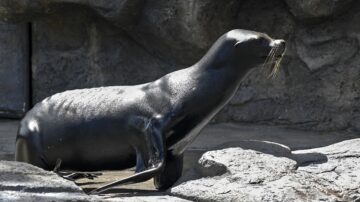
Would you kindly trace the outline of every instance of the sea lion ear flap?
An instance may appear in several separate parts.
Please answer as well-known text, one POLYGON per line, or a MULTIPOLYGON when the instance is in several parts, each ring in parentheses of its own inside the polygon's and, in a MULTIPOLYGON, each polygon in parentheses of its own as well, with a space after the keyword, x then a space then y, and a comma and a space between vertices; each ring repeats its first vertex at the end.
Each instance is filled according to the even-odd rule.
POLYGON ((235 47, 236 47, 240 46, 241 42, 242 41, 237 41, 234 46, 235 47))

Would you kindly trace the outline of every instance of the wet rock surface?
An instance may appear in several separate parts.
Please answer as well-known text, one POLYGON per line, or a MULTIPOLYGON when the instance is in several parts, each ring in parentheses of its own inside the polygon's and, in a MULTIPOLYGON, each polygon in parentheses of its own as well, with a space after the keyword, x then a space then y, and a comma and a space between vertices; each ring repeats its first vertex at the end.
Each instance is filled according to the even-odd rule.
POLYGON ((255 150, 237 147, 206 152, 201 158, 198 167, 183 176, 183 181, 169 191, 174 195, 196 201, 355 201, 360 200, 360 174, 359 170, 360 156, 360 139, 353 139, 334 144, 329 146, 315 149, 292 151, 283 146, 277 144, 271 147, 278 148, 282 147, 281 152, 276 152, 274 156, 266 150, 266 154, 260 151, 268 146, 259 147, 255 150), (215 171, 209 175, 209 170, 215 171), (220 167, 222 172, 218 172, 220 167))

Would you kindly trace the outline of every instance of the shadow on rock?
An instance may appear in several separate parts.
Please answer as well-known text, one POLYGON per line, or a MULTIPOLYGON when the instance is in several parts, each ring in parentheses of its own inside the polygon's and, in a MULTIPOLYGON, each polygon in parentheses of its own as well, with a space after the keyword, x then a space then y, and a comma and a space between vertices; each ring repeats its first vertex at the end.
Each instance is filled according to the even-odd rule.
MULTIPOLYGON (((110 190, 105 191, 103 194, 100 195, 108 196, 109 198, 120 197, 124 197, 143 196, 162 196, 167 195, 163 192, 160 192, 156 190, 135 189, 133 189, 135 188, 113 188, 110 190)), ((96 188, 85 188, 83 189, 85 193, 88 193, 95 189, 96 188)))
POLYGON ((311 164, 317 164, 326 163, 328 160, 327 156, 321 153, 316 152, 312 152, 300 154, 296 154, 292 153, 291 149, 285 145, 284 145, 277 143, 266 141, 251 140, 247 141, 240 141, 229 143, 224 144, 214 148, 214 150, 218 150, 227 148, 232 147, 239 147, 243 149, 248 149, 260 152, 265 154, 269 154, 278 157, 284 157, 289 158, 295 161, 296 161, 298 166, 305 166, 311 164))
MULTIPOLYGON (((227 143, 214 147, 208 150, 211 151, 220 150, 230 148, 240 148, 244 150, 252 150, 258 153, 267 154, 277 157, 282 157, 290 159, 296 162, 296 167, 306 166, 310 164, 319 164, 326 163, 328 160, 327 156, 321 153, 315 152, 296 154, 292 153, 291 149, 284 145, 277 143, 267 141, 253 140, 247 140, 245 141, 238 141, 227 143)), ((200 179, 200 178, 209 177, 220 176, 228 172, 227 167, 224 165, 217 163, 208 162, 204 162, 203 158, 201 158, 197 161, 192 162, 193 165, 188 165, 189 169, 184 173, 180 181, 175 184, 177 185, 186 181, 200 179)), ((202 156, 205 155, 206 151, 200 155, 202 156)))

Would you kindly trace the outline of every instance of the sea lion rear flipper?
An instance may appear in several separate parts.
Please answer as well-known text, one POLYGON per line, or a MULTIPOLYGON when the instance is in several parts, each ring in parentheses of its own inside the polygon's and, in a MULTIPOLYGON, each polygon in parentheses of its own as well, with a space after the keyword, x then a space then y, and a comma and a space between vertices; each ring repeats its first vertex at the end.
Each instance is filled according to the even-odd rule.
POLYGON ((157 165, 157 166, 139 173, 137 173, 129 177, 119 180, 103 186, 92 191, 88 193, 90 194, 99 194, 115 186, 122 185, 131 184, 145 181, 155 176, 161 169, 163 165, 163 163, 161 163, 157 165))
MULTIPOLYGON (((150 137, 149 140, 150 146, 153 146, 153 148, 149 148, 150 155, 150 160, 149 167, 144 170, 137 173, 131 176, 111 183, 98 188, 88 193, 90 194, 99 194, 115 186, 119 185, 123 185, 137 183, 146 181, 155 176, 162 171, 165 164, 165 147, 164 140, 160 131, 160 130, 156 129, 150 126, 146 132, 150 137)), ((137 172, 141 166, 137 164, 137 172)), ((138 163, 141 156, 137 156, 138 163)), ((140 153, 136 155, 141 155, 140 153)))

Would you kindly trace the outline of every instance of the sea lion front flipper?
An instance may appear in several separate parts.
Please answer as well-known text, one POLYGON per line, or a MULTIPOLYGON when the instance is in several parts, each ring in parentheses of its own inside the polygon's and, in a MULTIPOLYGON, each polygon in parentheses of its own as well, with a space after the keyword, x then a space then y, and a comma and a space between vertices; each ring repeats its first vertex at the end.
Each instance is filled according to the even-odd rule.
MULTIPOLYGON (((149 141, 155 149, 151 148, 148 152, 150 152, 150 160, 149 167, 144 170, 133 175, 129 177, 113 182, 93 190, 88 194, 99 194, 115 186, 119 185, 123 185, 137 183, 146 181, 155 176, 162 171, 165 163, 165 146, 163 137, 161 131, 153 127, 149 127, 145 133, 150 136, 149 141)), ((142 166, 137 166, 137 170, 142 166)), ((136 159, 140 160, 140 157, 136 159)))
POLYGON ((154 177, 154 184, 157 190, 165 190, 172 186, 181 176, 183 168, 183 154, 173 155, 171 151, 168 151, 166 157, 166 163, 163 170, 154 177))

